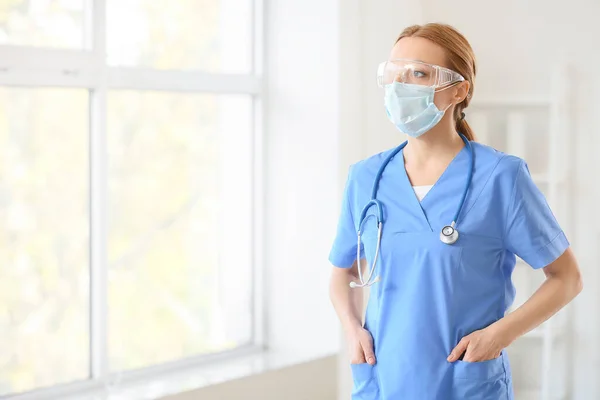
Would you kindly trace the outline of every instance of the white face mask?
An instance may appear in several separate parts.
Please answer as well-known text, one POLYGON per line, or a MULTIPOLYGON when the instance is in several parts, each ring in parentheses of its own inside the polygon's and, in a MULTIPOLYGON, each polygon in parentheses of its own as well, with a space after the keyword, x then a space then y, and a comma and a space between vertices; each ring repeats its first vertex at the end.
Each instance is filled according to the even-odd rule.
POLYGON ((412 137, 418 137, 425 133, 438 123, 442 118, 445 112, 450 105, 444 110, 439 110, 434 103, 434 97, 435 91, 432 86, 426 86, 397 82, 393 82, 385 87, 385 106, 387 114, 392 123, 402 132, 412 137))

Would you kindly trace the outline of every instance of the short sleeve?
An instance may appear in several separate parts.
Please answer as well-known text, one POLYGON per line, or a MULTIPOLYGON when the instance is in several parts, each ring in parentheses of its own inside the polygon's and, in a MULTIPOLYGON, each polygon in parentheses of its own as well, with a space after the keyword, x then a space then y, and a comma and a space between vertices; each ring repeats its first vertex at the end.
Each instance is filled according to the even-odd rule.
MULTIPOLYGON (((341 210, 337 226, 337 231, 329 256, 329 260, 334 266, 342 268, 347 268, 351 267, 356 259, 357 253, 357 243, 358 241, 351 204, 352 166, 348 174, 343 195, 341 210)), ((361 258, 364 257, 364 251, 361 246, 361 258)))
POLYGON ((513 192, 509 201, 505 232, 505 245, 507 249, 522 259, 534 268, 542 268, 556 260, 569 246, 569 242, 551 210, 544 196, 532 180, 526 163, 521 160, 515 178, 513 192))

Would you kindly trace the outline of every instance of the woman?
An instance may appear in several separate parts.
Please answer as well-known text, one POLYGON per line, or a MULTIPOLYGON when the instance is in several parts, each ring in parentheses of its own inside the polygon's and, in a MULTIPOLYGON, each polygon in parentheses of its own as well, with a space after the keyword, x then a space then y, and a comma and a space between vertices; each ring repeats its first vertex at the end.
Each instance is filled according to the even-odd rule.
POLYGON ((568 241, 539 190, 532 181, 526 163, 522 160, 477 143, 463 113, 472 98, 476 70, 473 52, 467 40, 451 26, 437 24, 408 27, 396 41, 388 62, 382 63, 378 73, 379 84, 385 88, 385 106, 388 117, 408 138, 406 145, 375 155, 352 166, 348 176, 337 234, 330 255, 330 261, 334 266, 331 281, 331 299, 349 340, 354 384, 353 399, 433 400, 446 399, 513 399, 511 371, 504 349, 516 339, 545 321, 575 297, 582 289, 580 273, 568 241), (535 268, 542 268, 547 279, 528 301, 512 313, 504 315, 516 295, 510 278, 515 265, 516 255, 535 268), (361 318, 363 286, 371 286, 364 326, 361 318), (367 266, 363 275, 358 268, 357 259, 367 266))

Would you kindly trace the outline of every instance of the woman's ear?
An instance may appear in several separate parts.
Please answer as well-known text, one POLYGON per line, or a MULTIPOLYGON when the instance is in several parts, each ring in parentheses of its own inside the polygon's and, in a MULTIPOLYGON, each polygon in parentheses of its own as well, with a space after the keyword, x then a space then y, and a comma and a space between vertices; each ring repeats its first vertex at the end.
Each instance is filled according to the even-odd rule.
POLYGON ((456 86, 455 96, 455 100, 456 104, 459 104, 467 98, 469 92, 470 86, 470 85, 469 81, 463 81, 456 86))

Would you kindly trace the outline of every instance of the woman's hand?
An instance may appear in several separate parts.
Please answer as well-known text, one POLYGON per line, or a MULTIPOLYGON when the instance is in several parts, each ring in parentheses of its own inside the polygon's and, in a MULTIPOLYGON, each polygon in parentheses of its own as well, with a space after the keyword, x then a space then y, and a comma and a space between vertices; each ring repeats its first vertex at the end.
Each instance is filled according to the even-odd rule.
POLYGON ((370 363, 370 365, 374 365, 376 361, 373 349, 373 341, 371 333, 362 327, 357 327, 350 332, 347 336, 348 338, 349 350, 352 364, 370 363))
POLYGON ((451 362, 457 361, 464 352, 463 361, 470 362, 478 362, 490 360, 499 357, 502 351, 506 346, 503 339, 496 330, 488 328, 476 331, 462 338, 456 347, 452 351, 447 360, 451 362))

